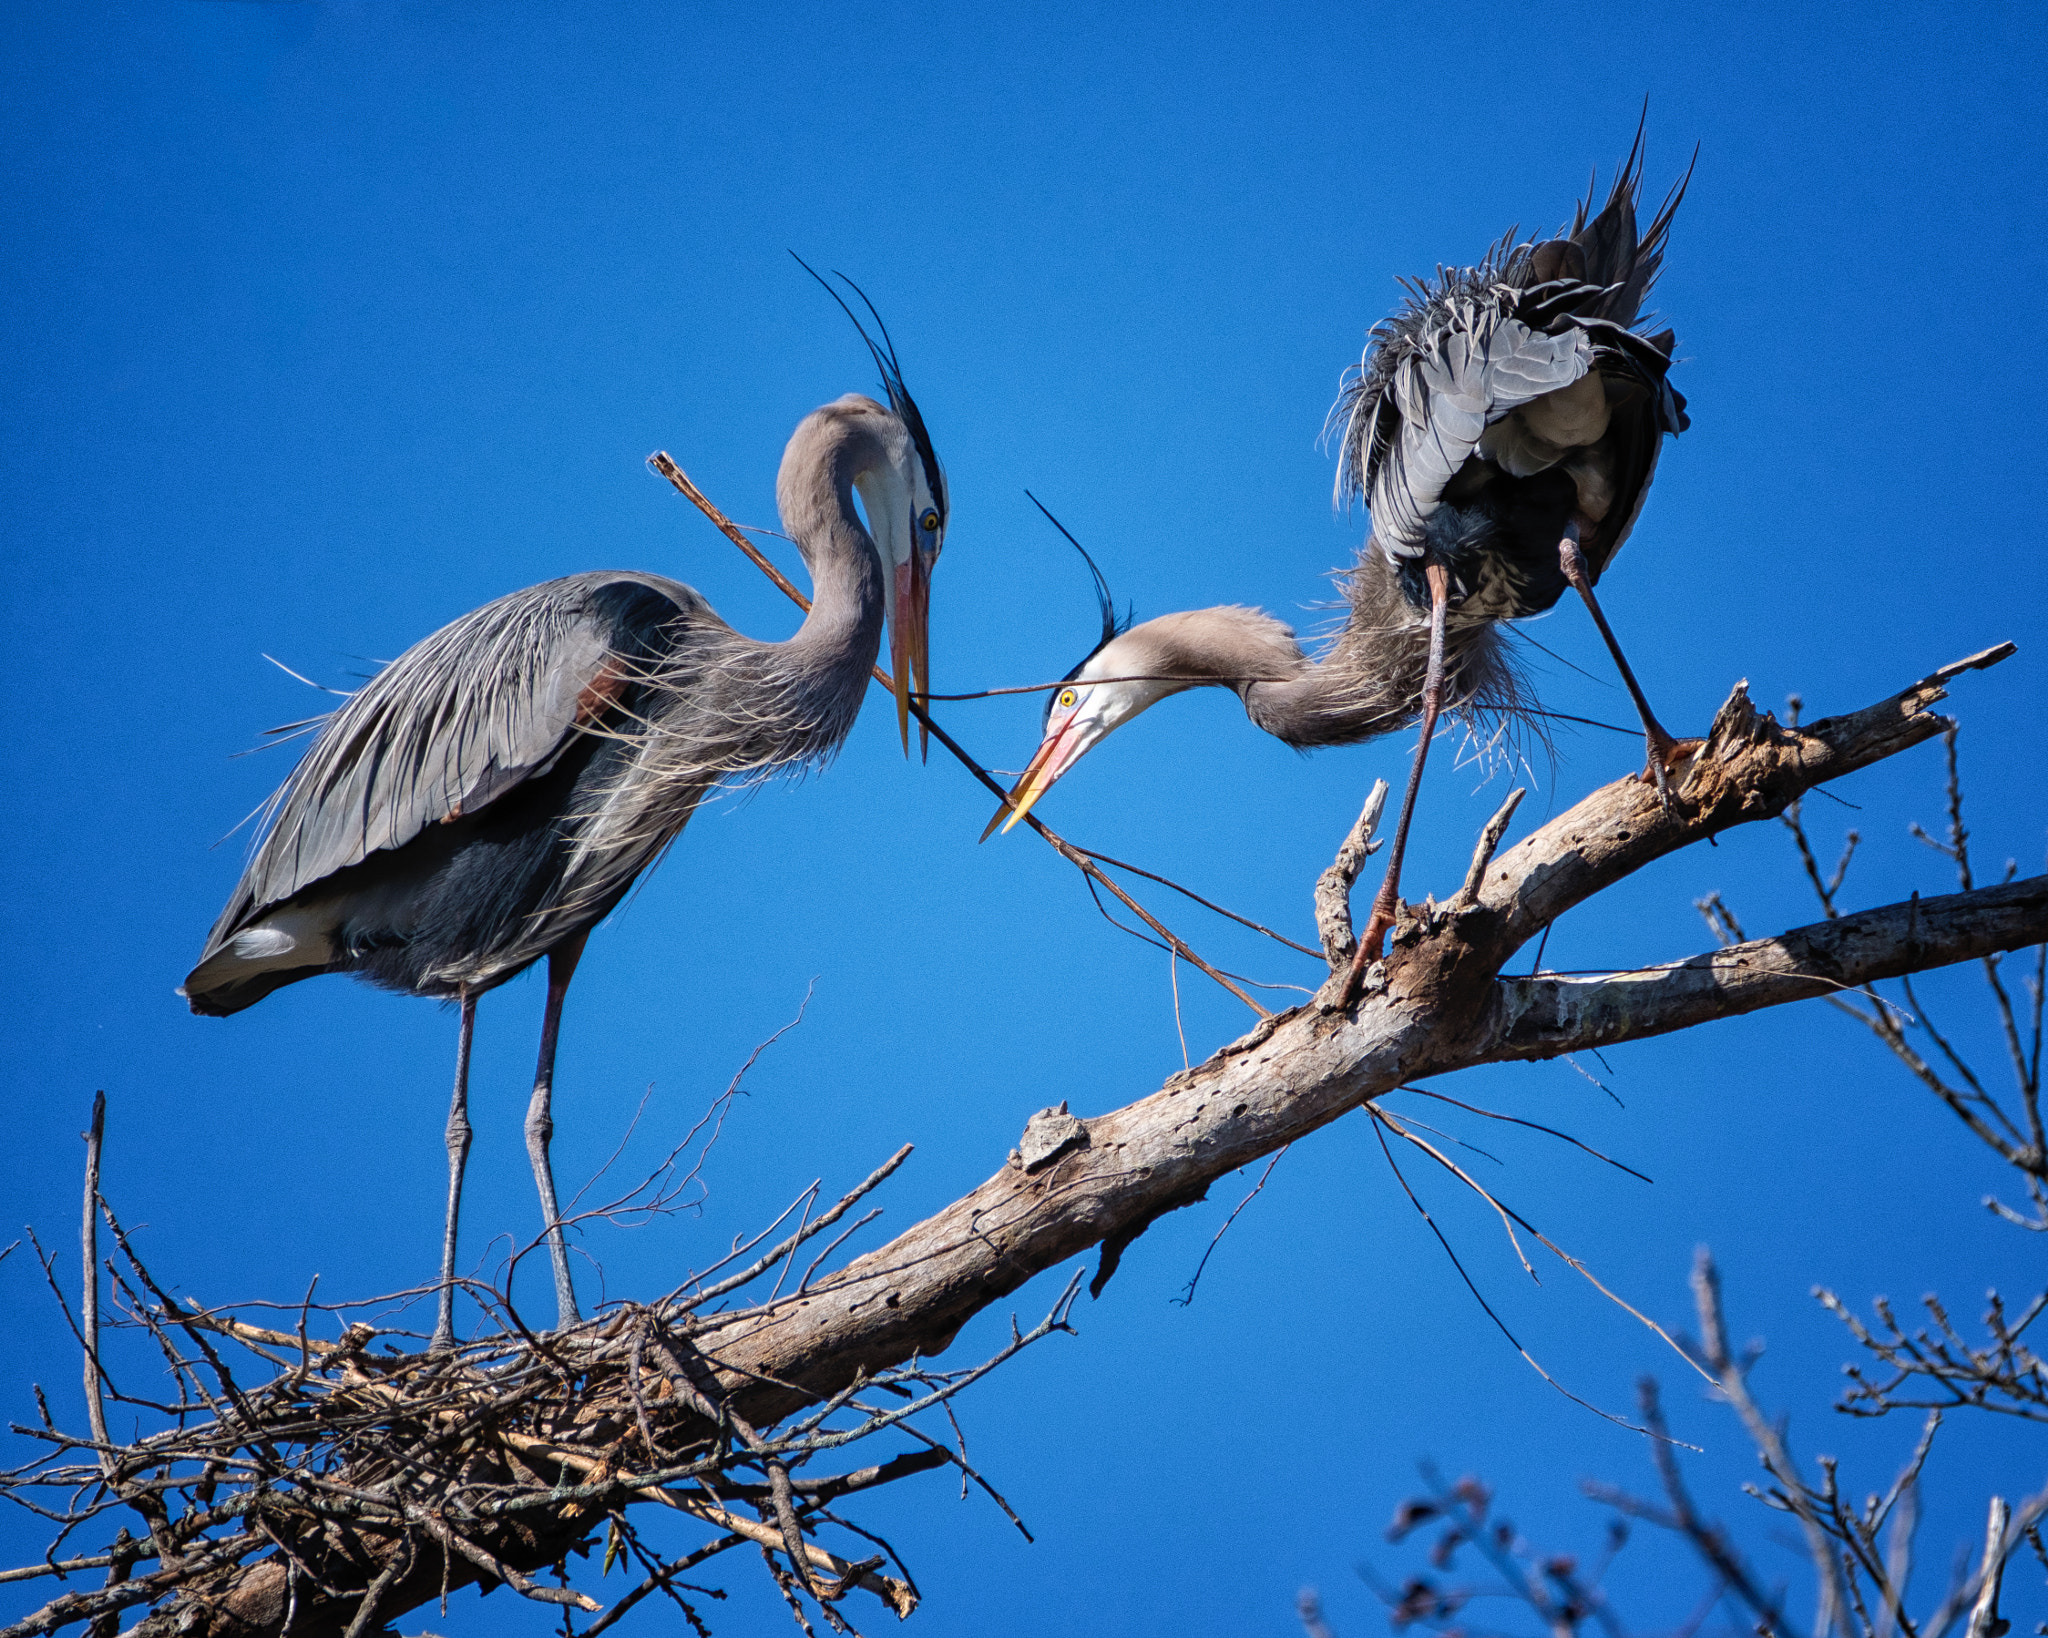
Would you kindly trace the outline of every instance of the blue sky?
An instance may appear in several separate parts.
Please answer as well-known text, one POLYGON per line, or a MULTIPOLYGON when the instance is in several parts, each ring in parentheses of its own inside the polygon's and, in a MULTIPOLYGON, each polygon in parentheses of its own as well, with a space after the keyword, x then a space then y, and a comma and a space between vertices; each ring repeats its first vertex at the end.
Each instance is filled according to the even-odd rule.
MULTIPOLYGON (((2034 8, 1554 7, 565 7, 177 0, 8 9, 0 98, 4 134, 6 681, 12 697, 5 1218, 67 1244, 90 1094, 109 1093, 108 1188, 164 1276, 198 1299, 371 1294, 424 1279, 436 1255, 452 1015, 335 979, 300 985, 227 1022, 191 1018, 172 994, 238 869, 236 823, 284 773, 286 751, 233 755, 322 702, 261 655, 336 687, 499 592, 583 568, 643 567, 690 581, 741 630, 783 636, 795 613, 641 463, 664 447, 738 519, 769 523, 782 442, 810 407, 874 382, 856 338, 785 251, 853 273, 886 313, 952 482, 954 517, 934 589, 934 671, 944 691, 1057 677, 1088 646, 1095 616, 1080 567, 1023 498, 1028 484, 1082 537, 1137 612, 1254 601, 1312 630, 1364 522, 1334 515, 1317 431, 1338 377, 1406 275, 1474 257, 1510 223, 1545 229, 1624 152, 1647 94, 1653 192, 1701 153, 1660 292, 1694 419, 1602 593, 1666 722, 1697 730, 1739 676, 1763 702, 1846 708, 2007 636, 2021 656, 1957 691, 1979 848, 2034 869, 2043 845, 2043 422, 2032 293, 2043 286, 2044 20, 2034 8)), ((1296 1148, 1215 1255, 1192 1308, 1170 1303, 1248 1179, 1156 1227, 1078 1324, 979 1388, 964 1409, 974 1454, 1039 1534, 1035 1547, 934 1475, 873 1502, 927 1591, 923 1633, 1289 1633, 1294 1588, 1319 1582, 1346 1638, 1381 1621, 1353 1574, 1424 1455, 1499 1483, 1517 1520, 1562 1547, 1597 1541, 1580 1475, 1646 1480, 1642 1444, 1546 1389, 1474 1308, 1354 1119, 1296 1148)), ((875 705, 829 772, 706 811, 640 894, 594 937, 570 1002, 559 1081, 560 1175, 601 1165, 652 1087, 634 1153, 660 1153, 817 983, 807 1020, 760 1063, 712 1161, 703 1213, 589 1239, 613 1290, 647 1294, 822 1176, 830 1190, 914 1141, 879 1228, 902 1227, 988 1174, 1041 1104, 1098 1112, 1145 1093, 1182 1062, 1166 960, 1103 924, 1069 868, 1022 834, 976 847, 988 802, 956 767, 907 765, 875 705)), ((2038 1289, 2040 1251, 1977 1204, 2004 1181, 1905 1077, 1818 1004, 1609 1054, 1610 1098, 1567 1064, 1494 1070, 1452 1090, 1570 1129, 1656 1178, 1652 1188, 1535 1142, 1501 1147, 1506 1195, 1647 1311, 1681 1322, 1692 1245, 1722 1257, 1739 1330, 1770 1340, 1758 1388, 1869 1489, 1889 1481, 1912 1430, 1850 1425, 1826 1409, 1846 1340, 1805 1294, 2038 1289)), ((1045 803, 1056 827, 1303 936, 1311 887, 1374 776, 1400 777, 1405 741, 1297 758, 1217 692, 1169 701, 1095 755, 1045 803)), ((1477 1210, 1431 1183, 1431 1198, 1502 1314, 1573 1391, 1620 1410, 1644 1370, 1665 1375, 1701 1494, 1763 1541, 1743 1445, 1637 1326, 1561 1273, 1532 1288, 1477 1210)), ((1621 966, 1700 948, 1693 898, 1721 888, 1755 930, 1811 919, 1783 833, 1761 827, 1663 863, 1558 927, 1550 966, 1621 966)), ((481 1008, 466 1255, 536 1216, 518 1137, 541 994, 529 977, 481 1008)), ((1947 887, 1905 824, 1939 820, 1939 752, 1926 748, 1809 805, 1820 837, 1862 829, 1853 903, 1947 887)), ((1928 1563, 1977 1529, 1984 1488, 2038 1489, 2048 1440, 1957 1423, 1930 1469, 1928 1563)), ((64 1404, 77 1369, 26 1249, 0 1266, 0 1409, 23 1416, 32 1377, 64 1404)), ((1506 783, 1443 759, 1423 796, 1410 887, 1446 889, 1506 783)), ((1584 615, 1563 606, 1537 631, 1546 704, 1623 721, 1628 709, 1584 615)), ((1631 741, 1563 735, 1515 833, 1633 765, 1631 741)), ((943 719, 998 767, 1029 756, 1036 702, 957 705, 943 719)), ((1160 904, 1203 951, 1264 979, 1313 983, 1307 963, 1160 904)), ((1184 971, 1180 1022, 1197 1057, 1245 1027, 1242 1007, 1184 971)), ((500 1595, 401 1630, 540 1633, 548 1614, 500 1595)), ((1677 1622, 1647 1542, 1616 1583, 1640 1622, 1677 1622)), ((718 1631, 773 1630, 757 1571, 735 1562, 718 1631)), ((1996 1070, 1965 981, 1925 990, 1996 1070)), ((0 1518, 9 1563, 40 1548, 0 1518)))

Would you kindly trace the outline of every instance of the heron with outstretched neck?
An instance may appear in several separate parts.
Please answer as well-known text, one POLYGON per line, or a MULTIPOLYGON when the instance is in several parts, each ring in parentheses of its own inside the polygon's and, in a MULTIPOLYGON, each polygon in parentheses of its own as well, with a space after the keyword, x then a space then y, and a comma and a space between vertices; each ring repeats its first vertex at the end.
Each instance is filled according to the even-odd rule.
POLYGON ((268 827, 181 990, 196 1014, 239 1013, 281 986, 326 973, 349 973, 384 988, 456 1002, 460 1010, 455 1086, 446 1131, 450 1169, 435 1343, 452 1346, 456 1241, 466 1156, 468 1063, 478 997, 547 957, 548 980, 538 1060, 525 1131, 550 1253, 560 1325, 579 1320, 549 1159, 554 1068, 564 999, 590 932, 673 842, 715 786, 827 761, 850 733, 887 625, 906 753, 909 691, 926 676, 929 578, 947 531, 948 486, 880 319, 881 342, 869 341, 888 403, 852 393, 807 415, 788 442, 777 481, 778 511, 813 581, 814 601, 796 633, 777 643, 733 631, 690 586, 630 570, 584 573, 515 592, 464 616, 400 655, 331 717, 270 805, 268 827))
POLYGON ((1419 720, 1422 729, 1382 885, 1360 945, 1357 971, 1378 955, 1393 920, 1406 841, 1428 746, 1444 710, 1513 714, 1524 702, 1505 643, 1505 623, 1548 611, 1570 586, 1584 599, 1641 715, 1650 756, 1646 774, 1666 793, 1666 771, 1681 747, 1658 723, 1601 610, 1593 588, 1640 516, 1663 440, 1688 426, 1683 400, 1668 383, 1674 333, 1641 334, 1641 307, 1659 273, 1683 178, 1646 229, 1637 226, 1643 140, 1640 133, 1597 216, 1587 198, 1558 237, 1535 243, 1504 236, 1481 263, 1413 283, 1403 308, 1375 327, 1362 362, 1347 374, 1326 426, 1338 444, 1337 500, 1366 499, 1373 526, 1346 581, 1347 623, 1320 657, 1311 660, 1284 624, 1253 608, 1228 607, 1176 612, 1121 630, 1106 622, 1102 641, 1049 700, 1039 748, 991 824, 1014 825, 1093 745, 1160 699, 1194 686, 1232 687, 1254 725, 1301 749, 1369 740, 1419 720))

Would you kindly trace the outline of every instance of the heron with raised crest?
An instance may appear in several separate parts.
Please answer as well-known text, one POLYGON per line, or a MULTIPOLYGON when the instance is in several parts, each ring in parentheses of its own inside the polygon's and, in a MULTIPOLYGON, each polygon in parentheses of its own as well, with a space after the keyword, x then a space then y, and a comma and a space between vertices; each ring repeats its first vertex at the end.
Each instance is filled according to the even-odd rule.
POLYGON ((1411 283, 1403 308, 1375 327, 1362 362, 1347 373, 1326 425, 1338 446, 1337 500, 1366 499, 1372 527, 1345 582, 1347 622, 1318 659, 1309 657, 1286 625, 1251 607, 1178 611, 1122 629, 1106 616, 1101 641, 1048 700, 1039 748, 990 825, 1014 826, 1094 744, 1162 698, 1195 686, 1233 688, 1254 725, 1302 749, 1369 740, 1419 720, 1422 728, 1383 883, 1359 947, 1359 968, 1379 955, 1397 904, 1401 865, 1424 761, 1441 712, 1514 713, 1524 705, 1502 626, 1551 609, 1569 586, 1583 597, 1639 711, 1659 792, 1681 745, 1659 725, 1600 609, 1593 587, 1633 529, 1649 490, 1663 438, 1688 426, 1683 400, 1668 382, 1674 332, 1642 333, 1642 304, 1658 275, 1687 172, 1645 230, 1638 227, 1641 131, 1597 215, 1588 196, 1559 236, 1533 243, 1505 234, 1480 263, 1411 283))
POLYGON ((326 973, 348 973, 385 988, 455 1002, 460 1012, 454 1091, 446 1129, 448 1186, 435 1343, 452 1346, 457 1228, 471 1130, 467 1116, 469 1057, 478 997, 546 957, 548 978, 538 1060, 525 1129, 551 1260, 559 1324, 580 1319, 549 1160, 554 1070, 563 1003, 588 935, 675 840, 715 786, 828 761, 850 733, 887 625, 904 747, 912 682, 926 686, 929 578, 947 533, 948 493, 943 471, 879 315, 867 304, 879 342, 837 292, 881 373, 885 403, 852 393, 809 414, 790 437, 777 478, 777 507, 814 583, 814 603, 787 641, 761 641, 731 629, 693 588, 656 574, 615 570, 579 574, 512 593, 466 615, 402 653, 332 715, 270 805, 262 838, 180 992, 197 1014, 232 1015, 287 984, 326 973))

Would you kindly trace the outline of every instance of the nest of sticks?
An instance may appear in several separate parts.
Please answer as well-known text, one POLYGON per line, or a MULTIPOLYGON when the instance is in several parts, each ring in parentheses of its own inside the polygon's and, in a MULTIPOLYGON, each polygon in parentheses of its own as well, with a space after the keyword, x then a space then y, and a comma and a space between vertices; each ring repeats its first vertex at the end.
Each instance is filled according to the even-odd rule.
MULTIPOLYGON (((797 1250, 833 1224, 907 1158, 907 1148, 828 1210, 762 1250, 772 1228, 659 1302, 618 1302, 584 1325, 543 1335, 524 1325, 505 1290, 469 1282, 484 1317, 475 1336, 451 1350, 425 1348, 415 1333, 345 1319, 341 1305, 300 1303, 292 1330, 254 1324, 230 1311, 178 1302, 153 1276, 97 1188, 101 1107, 96 1104, 87 1164, 85 1264, 108 1277, 114 1312, 101 1322, 98 1278, 86 1279, 84 1312, 72 1318, 85 1360, 88 1433, 60 1428, 38 1387, 39 1423, 12 1429, 38 1448, 28 1462, 0 1471, 0 1494, 56 1527, 41 1562, 0 1571, 0 1581, 98 1579, 97 1587, 69 1589, 3 1631, 6 1638, 73 1628, 113 1635, 128 1611, 145 1612, 130 1633, 383 1633, 394 1616, 472 1583, 546 1603, 594 1616, 581 1638, 606 1631, 647 1598, 663 1594, 700 1634, 709 1630, 697 1604, 726 1594, 684 1576, 728 1550, 755 1548, 801 1630, 852 1633, 856 1591, 906 1618, 920 1601, 914 1578, 889 1543, 844 1515, 846 1498, 942 1466, 981 1488, 1022 1531, 1022 1522, 968 1460, 949 1402, 971 1383, 1067 1323, 1079 1276, 1040 1323, 971 1368, 943 1371, 922 1363, 860 1376, 777 1425, 754 1426, 736 1405, 749 1386, 698 1345, 704 1333, 801 1297, 825 1255, 784 1295, 797 1250), (102 1333, 142 1331, 161 1356, 170 1390, 158 1399, 117 1385, 102 1358, 102 1333), (647 1506, 682 1515, 699 1526, 678 1549, 672 1528, 651 1539, 647 1506), (848 1447, 890 1433, 909 1449, 847 1467, 848 1447), (604 1602, 576 1583, 599 1585, 621 1564, 639 1580, 604 1602), (723 1304, 779 1269, 775 1288, 748 1308, 723 1304), (109 1406, 139 1430, 124 1443, 108 1435, 109 1406), (109 1227, 120 1256, 97 1258, 98 1223, 109 1227), (948 1438, 919 1426, 929 1412, 945 1417, 948 1438)), ((36 1245, 55 1295, 71 1317, 52 1256, 36 1245)))

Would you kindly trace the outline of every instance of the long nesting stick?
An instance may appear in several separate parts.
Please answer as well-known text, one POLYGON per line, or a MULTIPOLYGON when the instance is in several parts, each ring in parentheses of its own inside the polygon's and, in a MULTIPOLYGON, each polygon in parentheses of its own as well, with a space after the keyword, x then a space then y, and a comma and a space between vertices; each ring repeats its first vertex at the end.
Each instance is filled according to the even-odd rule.
MULTIPOLYGON (((1026 823, 1090 880, 1103 886, 1181 956, 1265 1019, 1273 1014, 1202 958, 1096 866, 1086 853, 1045 826, 1034 814, 1026 814, 1026 823)), ((810 601, 686 475, 666 452, 658 451, 648 458, 648 465, 684 495, 790 599, 808 613, 810 601)), ((924 729, 937 739, 980 783, 1007 802, 1007 794, 981 764, 931 718, 923 702, 913 696, 909 707, 924 729)), ((873 681, 894 696, 893 678, 878 666, 872 668, 873 681)))

